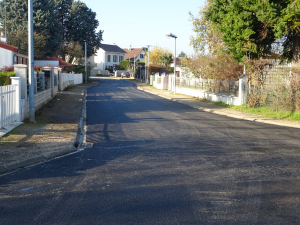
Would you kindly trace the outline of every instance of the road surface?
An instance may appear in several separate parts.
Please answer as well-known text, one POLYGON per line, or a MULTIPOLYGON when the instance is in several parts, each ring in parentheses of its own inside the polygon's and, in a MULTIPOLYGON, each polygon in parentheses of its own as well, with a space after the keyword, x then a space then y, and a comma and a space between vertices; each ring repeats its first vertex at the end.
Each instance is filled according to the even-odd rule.
POLYGON ((0 224, 185 224, 300 224, 300 130, 241 120, 199 111, 188 106, 137 90, 134 84, 126 80, 101 79, 99 84, 88 89, 87 106, 87 141, 95 144, 92 148, 31 167, 0 177, 0 224))

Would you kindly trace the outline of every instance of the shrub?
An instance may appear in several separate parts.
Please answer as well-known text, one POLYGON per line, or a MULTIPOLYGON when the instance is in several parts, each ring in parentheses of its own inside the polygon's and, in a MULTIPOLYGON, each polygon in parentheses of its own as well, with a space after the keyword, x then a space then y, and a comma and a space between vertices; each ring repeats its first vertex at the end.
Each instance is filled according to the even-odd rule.
POLYGON ((4 67, 4 71, 7 72, 14 71, 14 67, 12 66, 8 66, 10 67, 4 67))
POLYGON ((7 72, 0 72, 0 86, 4 86, 12 84, 11 83, 11 79, 9 78, 15 75, 15 72, 13 71, 9 71, 7 72))
POLYGON ((123 61, 121 61, 118 66, 118 69, 121 70, 126 70, 127 66, 128 68, 129 61, 125 60, 123 61))
POLYGON ((160 66, 156 66, 150 65, 148 69, 149 74, 155 73, 159 73, 161 68, 160 66))

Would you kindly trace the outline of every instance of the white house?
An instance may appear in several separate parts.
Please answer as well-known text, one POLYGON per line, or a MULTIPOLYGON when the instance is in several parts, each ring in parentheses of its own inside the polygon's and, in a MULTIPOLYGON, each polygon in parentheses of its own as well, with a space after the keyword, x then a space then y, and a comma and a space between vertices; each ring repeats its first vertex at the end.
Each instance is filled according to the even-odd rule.
POLYGON ((20 49, 18 47, 4 43, 5 42, 0 42, 0 68, 12 66, 15 64, 23 64, 28 65, 28 52, 20 49))
POLYGON ((145 62, 145 53, 143 49, 144 48, 132 48, 131 45, 128 49, 124 48, 122 49, 126 52, 127 52, 126 56, 126 60, 135 61, 145 62))
POLYGON ((101 47, 97 50, 96 54, 91 57, 91 63, 97 64, 97 68, 95 69, 104 70, 106 69, 104 68, 112 68, 115 66, 119 65, 119 62, 125 60, 126 52, 119 47, 120 46, 115 45, 101 44, 101 47))

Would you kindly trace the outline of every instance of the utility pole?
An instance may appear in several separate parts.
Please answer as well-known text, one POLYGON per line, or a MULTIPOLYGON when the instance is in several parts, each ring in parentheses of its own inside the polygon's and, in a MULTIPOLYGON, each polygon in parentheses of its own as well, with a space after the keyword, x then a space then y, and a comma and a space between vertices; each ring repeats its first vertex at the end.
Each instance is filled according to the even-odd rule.
MULTIPOLYGON (((149 69, 149 65, 150 51, 150 45, 146 45, 148 48, 148 71, 149 69)), ((146 83, 148 83, 149 77, 149 71, 146 76, 145 84, 146 83)), ((146 71, 147 71, 147 70, 146 69, 146 71)))
POLYGON ((135 74, 135 57, 136 55, 134 53, 134 76, 135 74))
POLYGON ((5 14, 5 32, 4 30, 5 34, 5 40, 7 44, 7 40, 6 29, 6 0, 4 0, 5 14))
POLYGON ((87 83, 87 43, 85 40, 85 83, 87 83))
POLYGON ((29 66, 29 92, 29 120, 30 122, 34 122, 35 121, 35 117, 34 98, 34 58, 33 39, 33 0, 28 0, 28 46, 29 66))

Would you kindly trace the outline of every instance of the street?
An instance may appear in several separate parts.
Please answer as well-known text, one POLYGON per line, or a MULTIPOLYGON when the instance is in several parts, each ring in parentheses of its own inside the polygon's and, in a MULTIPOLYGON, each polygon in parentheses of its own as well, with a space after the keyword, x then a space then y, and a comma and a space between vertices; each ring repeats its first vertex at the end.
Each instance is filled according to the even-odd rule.
POLYGON ((300 224, 300 129, 265 124, 237 119, 201 111, 136 89, 136 85, 128 81, 108 78, 96 78, 101 83, 87 89, 87 143, 93 143, 93 147, 85 150, 0 176, 0 224, 142 224, 300 224))

